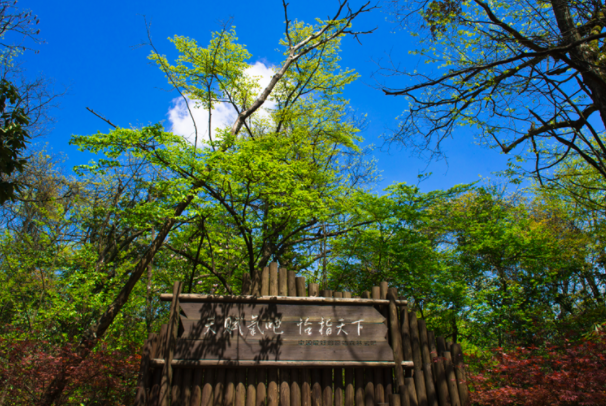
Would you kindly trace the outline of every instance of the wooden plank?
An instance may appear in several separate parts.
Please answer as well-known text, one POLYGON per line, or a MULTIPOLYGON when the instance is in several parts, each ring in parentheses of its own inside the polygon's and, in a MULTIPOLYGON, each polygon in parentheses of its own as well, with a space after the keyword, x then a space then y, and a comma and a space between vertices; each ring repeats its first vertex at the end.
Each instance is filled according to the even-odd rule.
POLYGON ((298 297, 307 297, 307 291, 305 285, 305 277, 296 277, 295 279, 297 294, 298 297))
POLYGON ((423 370, 425 377, 425 381, 427 392, 427 396, 428 406, 438 406, 438 402, 432 372, 430 355, 427 334, 426 324, 424 320, 418 320, 418 327, 422 352, 423 370))
POLYGON ((279 268, 278 273, 278 295, 281 296, 289 296, 288 293, 288 273, 287 269, 282 267, 283 268, 279 268))
POLYGON ((446 378, 448 384, 448 388, 450 395, 452 406, 461 406, 458 387, 453 365, 451 354, 449 351, 445 351, 444 354, 445 362, 444 362, 446 378))
POLYGON ((415 381, 413 377, 405 377, 405 381, 406 389, 408 394, 409 404, 411 406, 419 406, 416 389, 415 386, 415 381))
POLYGON ((201 402, 200 405, 203 406, 214 406, 214 396, 213 392, 214 388, 215 378, 216 369, 206 368, 204 375, 204 382, 202 388, 201 402))
POLYGON ((214 400, 213 401, 215 406, 224 406, 225 392, 224 394, 225 387, 226 373, 226 369, 222 368, 218 368, 216 372, 215 380, 215 384, 213 392, 214 396, 214 400))
POLYGON ((390 334, 394 360, 395 364, 396 387, 399 388, 404 385, 404 372, 401 366, 403 360, 404 362, 402 343, 401 329, 399 323, 396 304, 395 306, 395 301, 397 297, 397 290, 393 289, 387 293, 387 297, 390 302, 389 307, 389 312, 390 334))
POLYGON ((246 397, 247 389, 246 382, 247 368, 238 368, 236 378, 236 384, 235 393, 234 406, 246 406, 246 397))
POLYGON ((278 264, 275 262, 271 262, 269 268, 269 295, 272 296, 277 296, 279 295, 279 291, 278 286, 279 288, 278 271, 278 264))
MULTIPOLYGON (((332 368, 322 368, 322 406, 333 406, 333 372, 332 368)), ((333 291, 326 289, 321 291, 320 295, 324 297, 333 297, 333 291)))
MULTIPOLYGON (((147 406, 158 406, 159 404, 160 387, 162 374, 162 368, 157 367, 153 369, 152 384, 150 392, 149 399, 147 406)), ((168 328, 169 327, 165 324, 161 326, 160 333, 158 337, 157 344, 153 349, 153 359, 162 357, 162 354, 165 347, 165 343, 167 336, 168 328)), ((150 358, 150 367, 152 364, 150 358)))
POLYGON ((365 405, 365 397, 364 376, 364 372, 363 368, 357 368, 354 370, 355 376, 355 406, 361 406, 365 405))
POLYGON ((256 399, 255 406, 265 406, 266 402, 267 391, 266 382, 266 369, 257 369, 257 380, 256 399))
POLYGON ((344 368, 334 368, 334 406, 343 406, 344 394, 343 370, 344 368))
POLYGON ((374 394, 375 396, 374 383, 374 368, 365 368, 364 373, 365 371, 364 386, 365 390, 364 391, 364 406, 375 406, 375 401, 374 394))
POLYGON ((344 405, 347 406, 354 406, 355 402, 355 397, 354 374, 354 370, 351 368, 345 368, 344 372, 345 378, 344 384, 345 388, 344 405))
POLYGON ((135 398, 134 405, 139 406, 145 406, 147 402, 147 392, 149 388, 150 374, 150 360, 152 356, 152 349, 154 342, 158 337, 152 333, 146 341, 143 350, 137 386, 136 396, 135 398))
POLYGON ((333 369, 329 368, 322 368, 322 406, 333 406, 333 369))
POLYGON ((256 382, 257 375, 257 371, 250 367, 247 371, 246 395, 246 406, 256 406, 256 400, 257 380, 256 382))
MULTIPOLYGON (((257 316, 256 320, 262 320, 266 322, 273 322, 277 317, 283 322, 293 322, 297 323, 308 318, 310 322, 320 323, 321 319, 330 318, 335 321, 342 318, 349 322, 353 322, 357 320, 363 320, 362 324, 371 323, 383 323, 387 327, 387 320, 370 305, 354 308, 337 304, 320 305, 270 304, 219 303, 218 303, 181 303, 181 308, 186 316, 180 319, 202 320, 206 323, 212 321, 211 330, 205 329, 199 333, 207 333, 218 332, 225 328, 225 317, 238 318, 249 323, 253 320, 253 316, 257 316), (351 314, 353 309, 356 314, 351 314)), ((242 323, 233 327, 242 327, 244 331, 247 326, 242 323)), ((333 334, 339 334, 335 326, 333 326, 333 334)))
POLYGON ((203 377, 203 368, 196 368, 193 377, 192 392, 190 406, 200 406, 201 401, 202 397, 203 377))
POLYGON ((243 361, 310 361, 314 362, 327 361, 348 361, 352 359, 359 361, 373 361, 380 365, 393 365, 393 352, 387 341, 363 340, 322 339, 318 340, 283 340, 279 338, 272 340, 267 339, 255 340, 245 340, 238 338, 231 342, 214 343, 210 340, 200 340, 178 339, 175 351, 175 360, 210 360, 227 361, 235 365, 244 365, 243 361))
POLYGON ((440 406, 450 406, 451 404, 450 402, 448 385, 446 381, 446 376, 442 359, 439 358, 434 361, 436 376, 436 387, 440 406))
POLYGON ((439 402, 441 406, 448 405, 450 404, 450 398, 446 374, 444 368, 443 360, 442 359, 445 349, 445 342, 443 337, 437 337, 436 340, 437 348, 436 346, 435 352, 437 360, 434 360, 435 367, 436 371, 436 384, 438 395, 439 402))
POLYGON ((289 368, 283 368, 279 370, 279 379, 280 383, 279 390, 279 402, 280 406, 290 406, 291 400, 291 389, 290 384, 291 374, 289 368))
POLYGON ((294 368, 290 370, 291 377, 290 396, 291 394, 290 402, 290 406, 301 406, 302 401, 301 396, 302 395, 301 391, 300 372, 301 372, 298 368, 294 368))
POLYGON ((297 292, 296 279, 296 272, 292 271, 288 271, 287 281, 288 287, 288 296, 293 297, 294 297, 298 296, 297 292))
POLYGON ((311 376, 310 369, 304 368, 301 372, 302 375, 301 380, 301 402, 302 406, 312 406, 312 389, 311 376))
POLYGON ((172 365, 173 353, 178 331, 179 311, 179 300, 178 298, 182 288, 182 282, 175 282, 173 288, 173 292, 170 309, 168 326, 165 344, 163 351, 164 359, 168 361, 163 365, 162 378, 160 386, 160 406, 169 406, 169 393, 171 388, 172 376, 172 365))
MULTIPOLYGON (((258 367, 262 368, 283 367, 313 368, 318 367, 367 367, 371 368, 380 367, 392 367, 395 365, 393 361, 343 361, 339 360, 329 361, 315 361, 297 360, 291 361, 243 360, 239 361, 223 360, 187 360, 173 359, 172 365, 186 368, 209 367, 258 367)), ((166 363, 163 359, 152 359, 149 363, 153 366, 162 366, 166 363)), ((402 368, 413 368, 413 362, 409 361, 403 361, 402 368)))
POLYGON ((172 380, 171 397, 170 404, 176 405, 180 405, 182 401, 181 396, 181 391, 182 375, 183 369, 178 368, 174 370, 174 375, 172 380))
MULTIPOLYGON (((373 383, 374 387, 374 403, 376 404, 385 403, 386 401, 385 397, 384 376, 384 369, 380 368, 376 368, 373 370, 374 374, 374 379, 373 383)), ((381 286, 376 286, 372 288, 372 299, 381 299, 381 286)), ((390 354, 393 360, 393 349, 390 354)), ((382 307, 379 307, 379 311, 383 311, 382 307)))
POLYGON ((404 359, 409 360, 413 360, 410 332, 408 312, 407 306, 401 309, 400 319, 401 323, 402 346, 404 359))
POLYGON ((316 368, 317 369, 312 369, 311 374, 311 406, 322 406, 322 375, 321 370, 316 368))
POLYGON ((184 369, 182 373, 182 383, 181 388, 182 406, 190 406, 191 402, 192 388, 192 379, 194 371, 190 369, 184 369))
POLYGON ((408 314, 409 321, 411 345, 414 365, 414 371, 413 375, 418 404, 420 406, 427 406, 427 397, 424 373, 422 368, 421 347, 420 348, 419 333, 416 312, 411 310, 408 314))
POLYGON ((235 396, 236 374, 236 369, 231 368, 226 370, 225 387, 224 399, 223 404, 225 406, 234 406, 235 396))
POLYGON ((460 344, 454 343, 451 348, 452 350, 452 354, 453 364, 455 368, 455 372, 461 405, 464 406, 470 406, 470 401, 468 388, 466 374, 462 350, 460 344))
MULTIPOLYGON (((259 296, 249 295, 225 295, 203 294, 182 294, 178 296, 181 303, 196 302, 229 303, 249 303, 253 304, 264 303, 287 304, 324 304, 347 305, 357 306, 378 305, 388 305, 389 301, 385 299, 353 298, 345 298, 323 297, 318 296, 318 284, 309 283, 310 287, 315 296, 303 297, 278 296, 264 295, 259 296)), ((173 296, 172 294, 160 294, 160 301, 171 301, 173 296)), ((400 299, 396 301, 396 306, 406 306, 409 301, 400 299)))
MULTIPOLYGON (((261 295, 262 296, 269 296, 270 288, 270 276, 269 267, 264 267, 262 271, 261 295)), ((162 296, 161 299, 162 301, 162 296)))
POLYGON ((227 316, 221 314, 201 320, 181 317, 181 321, 184 330, 181 338, 195 340, 205 340, 214 345, 229 344, 239 340, 245 342, 258 340, 269 341, 274 340, 285 341, 308 340, 364 340, 387 341, 388 329, 384 321, 371 314, 368 318, 354 319, 360 314, 352 314, 342 309, 327 309, 323 315, 315 316, 311 310, 311 316, 281 316, 287 312, 273 313, 279 315, 272 318, 265 318, 262 313, 255 315, 242 313, 239 317, 231 315, 227 316))
MULTIPOLYGON (((301 372, 301 406, 311 406, 311 377, 309 368, 304 368, 301 372)), ((305 277, 296 277, 297 293, 297 297, 307 297, 307 290, 305 284, 305 277)))

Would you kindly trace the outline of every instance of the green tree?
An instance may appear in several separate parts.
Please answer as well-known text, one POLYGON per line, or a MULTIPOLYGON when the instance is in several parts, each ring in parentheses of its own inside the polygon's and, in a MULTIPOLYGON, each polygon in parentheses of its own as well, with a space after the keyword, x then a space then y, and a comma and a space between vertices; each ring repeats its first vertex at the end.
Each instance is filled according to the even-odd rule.
MULTIPOLYGON (((104 154, 106 158, 80 169, 84 173, 103 173, 112 168, 125 168, 122 160, 128 157, 145 162, 151 173, 159 174, 149 193, 154 196, 161 196, 161 203, 141 201, 124 212, 130 215, 135 226, 146 229, 145 237, 154 236, 148 244, 142 245, 132 260, 121 268, 123 278, 116 285, 112 285, 113 299, 99 311, 94 319, 82 333, 77 358, 61 365, 61 371, 54 379, 41 401, 42 405, 51 405, 62 393, 72 368, 83 360, 110 328, 127 304, 139 281, 167 240, 172 241, 172 230, 193 220, 198 223, 212 212, 215 203, 227 212, 237 210, 235 204, 247 196, 248 189, 235 183, 241 189, 233 192, 233 198, 225 196, 215 189, 214 183, 230 179, 230 175, 239 164, 245 166, 238 171, 260 177, 254 182, 266 182, 273 186, 284 185, 275 196, 268 193, 272 203, 279 200, 282 192, 296 195, 300 189, 314 182, 292 179, 307 174, 311 159, 301 160, 301 170, 296 159, 289 165, 290 155, 277 160, 269 146, 273 143, 277 151, 285 152, 286 141, 281 140, 291 134, 280 132, 256 135, 250 128, 260 118, 253 115, 288 78, 291 70, 295 70, 316 52, 325 49, 330 50, 333 43, 345 35, 357 34, 350 29, 353 20, 369 9, 367 4, 356 10, 347 8, 347 3, 343 2, 332 19, 318 22, 315 28, 287 20, 284 61, 277 69, 269 85, 252 98, 245 96, 254 93, 254 81, 248 80, 244 71, 247 54, 233 40, 217 42, 217 61, 230 60, 230 64, 218 65, 208 73, 198 72, 201 77, 207 74, 213 75, 223 87, 217 95, 236 95, 233 101, 238 107, 238 116, 231 127, 220 131, 220 137, 207 148, 200 148, 181 137, 166 132, 158 125, 137 129, 116 129, 109 133, 74 138, 73 142, 83 149, 104 154), (275 161, 251 160, 251 153, 259 153, 264 158, 272 157, 275 161), (283 182, 275 182, 280 175, 271 165, 279 164, 283 182), (247 165, 254 165, 260 172, 249 170, 247 165), (228 58, 234 50, 233 59, 228 58)), ((334 145, 353 146, 352 134, 328 134, 334 145)), ((180 89, 183 84, 173 80, 178 77, 158 54, 154 53, 153 58, 160 62, 171 83, 180 89)), ((244 222, 234 222, 238 217, 232 215, 231 220, 240 231, 253 228, 244 222)), ((295 127, 291 135, 302 138, 302 130, 295 127)), ((302 154, 309 154, 310 145, 303 142, 302 154)), ((305 98, 295 90, 293 96, 305 98)), ((293 210, 295 221, 301 216, 293 210)), ((296 119, 287 114, 289 120, 296 119)))

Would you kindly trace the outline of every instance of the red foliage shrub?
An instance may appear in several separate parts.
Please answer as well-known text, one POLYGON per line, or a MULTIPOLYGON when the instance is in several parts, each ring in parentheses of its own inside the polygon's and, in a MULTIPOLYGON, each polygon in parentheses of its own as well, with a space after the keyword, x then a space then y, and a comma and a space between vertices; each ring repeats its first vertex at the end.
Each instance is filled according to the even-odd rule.
POLYGON ((562 345, 547 344, 543 348, 533 347, 527 348, 519 347, 511 351, 505 351, 498 347, 494 352, 495 356, 491 363, 485 361, 471 360, 472 367, 468 374, 473 403, 480 405, 526 405, 530 406, 549 405, 606 405, 606 334, 600 333, 576 342, 565 341, 562 345))
MULTIPOLYGON (((42 340, 27 340, 0 337, 0 406, 34 405, 58 371, 64 360, 75 357, 71 346, 56 347, 42 340)), ((128 405, 133 403, 140 360, 140 349, 134 347, 127 350, 115 351, 107 350, 101 342, 98 350, 92 353, 76 368, 70 374, 70 379, 59 405, 128 405)))

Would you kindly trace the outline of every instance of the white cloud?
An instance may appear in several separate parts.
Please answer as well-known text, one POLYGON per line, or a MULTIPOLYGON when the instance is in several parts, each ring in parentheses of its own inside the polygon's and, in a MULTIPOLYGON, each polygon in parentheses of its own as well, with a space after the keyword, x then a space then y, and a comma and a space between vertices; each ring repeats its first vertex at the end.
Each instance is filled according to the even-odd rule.
MULTIPOLYGON (((195 127, 189 112, 185 101, 181 96, 172 100, 171 106, 168 112, 168 118, 171 125, 171 131, 176 134, 181 135, 194 144, 195 136, 195 127)), ((216 129, 232 125, 237 116, 236 112, 231 105, 223 103, 216 105, 212 112, 212 134, 213 140, 216 140, 216 129)), ((188 99, 188 104, 196 124, 198 135, 198 146, 202 142, 208 141, 208 111, 202 108, 196 108, 195 104, 192 100, 188 99)), ((246 74, 256 78, 260 86, 260 91, 264 89, 269 83, 273 74, 272 67, 266 65, 261 62, 257 62, 245 70, 246 74)), ((276 105, 271 102, 265 102, 265 108, 272 108, 276 105)), ((263 110, 258 113, 263 114, 263 110)))

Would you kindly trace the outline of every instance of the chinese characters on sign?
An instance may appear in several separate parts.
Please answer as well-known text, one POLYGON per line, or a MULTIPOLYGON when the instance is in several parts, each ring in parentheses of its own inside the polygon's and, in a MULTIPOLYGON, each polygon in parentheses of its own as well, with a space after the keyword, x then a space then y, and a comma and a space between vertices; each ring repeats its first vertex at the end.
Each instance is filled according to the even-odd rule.
MULTIPOLYGON (((299 336, 310 336, 315 332, 322 336, 347 336, 350 334, 360 336, 363 325, 364 319, 352 321, 347 321, 343 318, 338 318, 334 326, 331 318, 327 318, 321 317, 320 321, 315 323, 310 321, 308 317, 305 318, 301 317, 297 324, 299 336)), ((243 327, 251 336, 262 335, 269 331, 276 335, 284 334, 282 327, 282 321, 280 317, 276 317, 271 320, 261 321, 258 315, 254 315, 248 320, 244 320, 244 318, 232 316, 225 317, 224 321, 222 334, 227 334, 231 336, 235 333, 244 337, 243 327)), ((204 319, 204 327, 203 336, 213 335, 217 335, 217 329, 215 323, 215 316, 204 319)))

